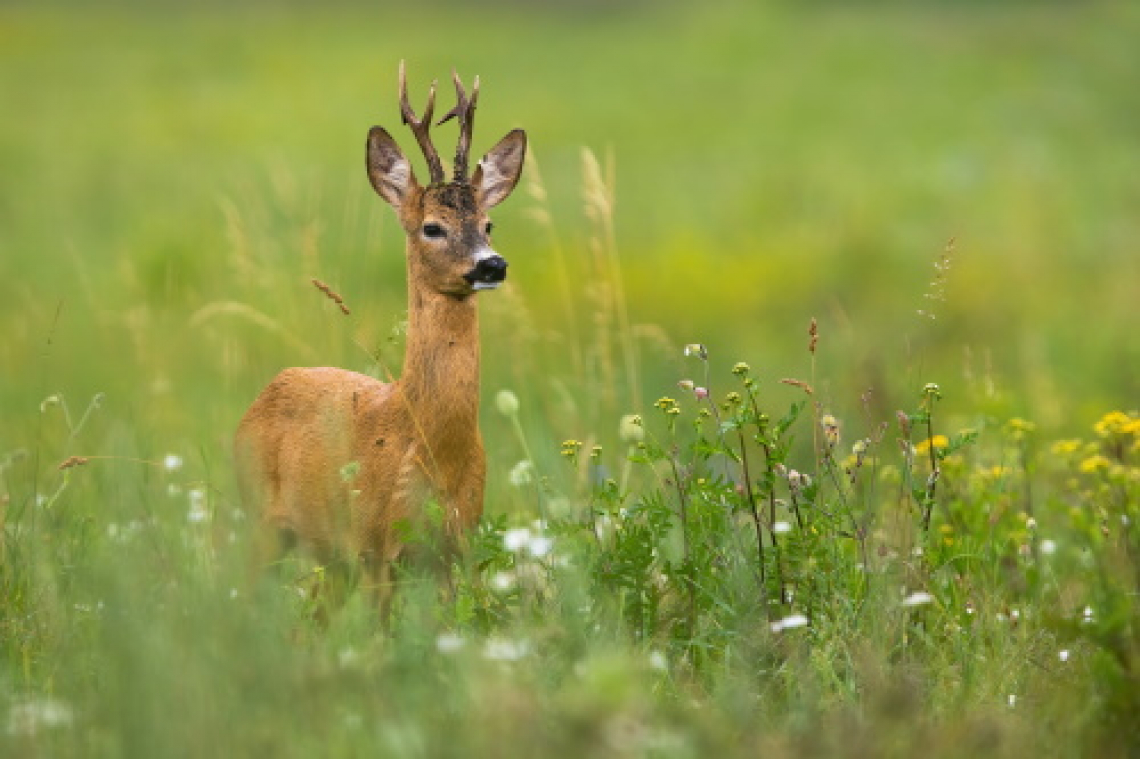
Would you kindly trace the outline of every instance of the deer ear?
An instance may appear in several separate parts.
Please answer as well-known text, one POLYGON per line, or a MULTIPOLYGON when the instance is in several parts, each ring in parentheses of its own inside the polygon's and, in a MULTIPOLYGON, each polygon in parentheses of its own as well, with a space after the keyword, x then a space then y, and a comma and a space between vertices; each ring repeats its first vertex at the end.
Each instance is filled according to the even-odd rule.
POLYGON ((405 199, 418 185, 409 162, 402 153, 395 141, 384 128, 377 126, 371 129, 368 136, 366 154, 366 167, 370 181, 377 194, 396 209, 400 209, 405 199))
POLYGON ((479 203, 484 208, 490 208, 500 203, 510 195, 520 178, 526 151, 526 133, 519 128, 510 132, 480 160, 472 178, 472 184, 476 191, 479 203))

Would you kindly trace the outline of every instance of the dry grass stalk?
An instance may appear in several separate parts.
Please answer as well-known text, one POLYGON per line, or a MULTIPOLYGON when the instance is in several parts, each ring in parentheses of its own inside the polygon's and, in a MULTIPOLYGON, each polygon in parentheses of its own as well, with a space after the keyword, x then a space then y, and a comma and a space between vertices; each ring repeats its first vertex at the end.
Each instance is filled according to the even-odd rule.
POLYGON ((343 314, 350 315, 350 309, 345 305, 344 300, 339 294, 332 290, 330 286, 318 279, 315 278, 311 280, 314 286, 323 293, 339 307, 343 314))

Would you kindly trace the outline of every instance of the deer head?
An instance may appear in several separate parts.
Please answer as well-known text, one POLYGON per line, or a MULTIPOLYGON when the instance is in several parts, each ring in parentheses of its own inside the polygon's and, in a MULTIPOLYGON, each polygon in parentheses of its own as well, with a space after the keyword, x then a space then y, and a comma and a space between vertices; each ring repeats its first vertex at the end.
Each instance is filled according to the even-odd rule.
POLYGON ((418 182, 411 165, 389 133, 383 127, 373 127, 368 134, 366 160, 369 178, 375 191, 394 208, 407 237, 409 278, 420 288, 462 300, 479 290, 496 288, 506 277, 507 262, 493 250, 491 243, 492 225, 486 213, 509 196, 519 180, 526 151, 526 135, 521 129, 512 130, 479 161, 472 175, 468 177, 468 157, 480 82, 476 78, 469 98, 457 74, 453 75, 457 96, 457 105, 438 122, 437 126, 455 117, 460 127, 452 181, 446 182, 443 166, 429 135, 437 85, 432 84, 422 118, 417 118, 409 104, 403 61, 399 73, 402 117, 417 139, 428 165, 430 181, 425 187, 418 182))

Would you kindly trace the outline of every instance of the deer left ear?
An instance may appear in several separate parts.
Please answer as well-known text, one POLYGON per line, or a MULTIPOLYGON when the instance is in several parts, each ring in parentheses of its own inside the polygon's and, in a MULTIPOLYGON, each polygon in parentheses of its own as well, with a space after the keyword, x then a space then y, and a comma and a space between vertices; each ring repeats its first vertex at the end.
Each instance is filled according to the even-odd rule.
POLYGON ((520 178, 526 151, 526 133, 519 128, 510 132, 481 159, 476 168, 471 181, 476 191, 479 204, 484 208, 490 208, 500 203, 510 195, 520 178))

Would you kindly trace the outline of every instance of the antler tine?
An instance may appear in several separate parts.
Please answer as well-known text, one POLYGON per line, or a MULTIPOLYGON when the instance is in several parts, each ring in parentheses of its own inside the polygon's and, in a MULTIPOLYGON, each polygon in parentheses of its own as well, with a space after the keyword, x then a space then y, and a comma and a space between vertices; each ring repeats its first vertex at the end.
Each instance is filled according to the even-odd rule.
POLYGON ((453 77, 457 95, 457 102, 455 107, 450 111, 438 122, 437 126, 457 116, 460 123, 460 134, 456 152, 454 168, 454 182, 466 182, 470 146, 471 142, 475 112, 479 91, 479 76, 475 77, 470 98, 468 98, 457 72, 453 70, 453 77))
POLYGON ((409 126, 421 148, 428 165, 431 184, 444 182, 445 176, 441 160, 431 141, 429 132, 434 108, 436 89, 436 81, 432 82, 422 119, 417 119, 410 105, 408 96, 404 60, 400 61, 399 72, 400 106, 403 123, 409 126))

